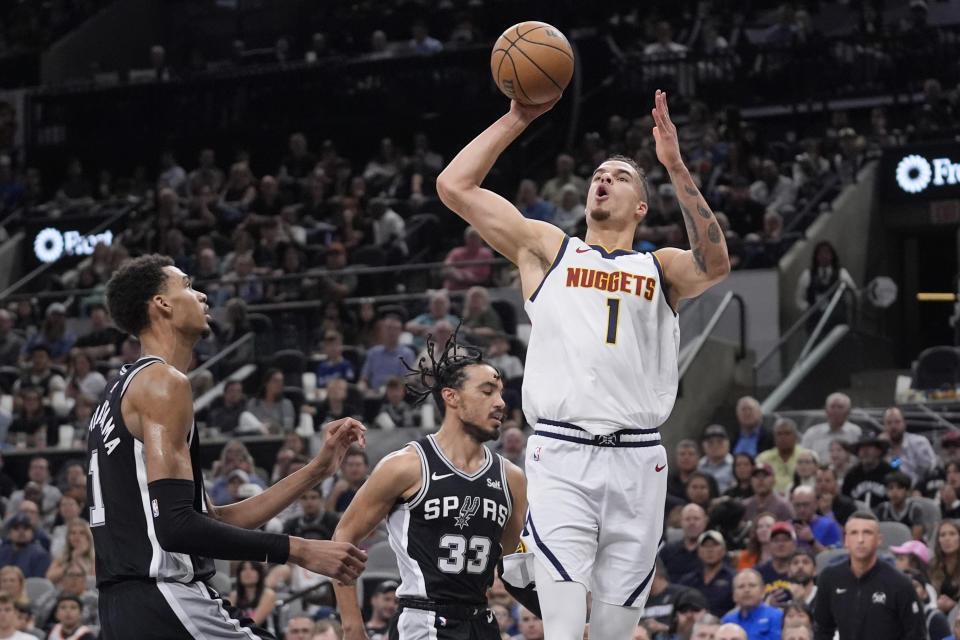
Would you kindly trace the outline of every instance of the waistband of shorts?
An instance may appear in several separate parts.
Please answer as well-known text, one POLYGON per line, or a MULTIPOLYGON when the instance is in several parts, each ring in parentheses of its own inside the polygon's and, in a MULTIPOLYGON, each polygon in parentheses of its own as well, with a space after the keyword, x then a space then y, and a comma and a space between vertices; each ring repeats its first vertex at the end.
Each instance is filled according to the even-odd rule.
POLYGON ((610 434, 600 435, 595 435, 574 424, 544 419, 539 419, 535 428, 535 435, 537 435, 587 445, 603 447, 648 447, 660 445, 661 441, 659 429, 655 428, 643 429, 621 429, 610 434))
POLYGON ((397 600, 400 609, 408 608, 435 612, 439 615, 447 618, 461 620, 484 617, 488 611, 488 607, 486 603, 471 604, 455 603, 426 599, 402 597, 397 600))

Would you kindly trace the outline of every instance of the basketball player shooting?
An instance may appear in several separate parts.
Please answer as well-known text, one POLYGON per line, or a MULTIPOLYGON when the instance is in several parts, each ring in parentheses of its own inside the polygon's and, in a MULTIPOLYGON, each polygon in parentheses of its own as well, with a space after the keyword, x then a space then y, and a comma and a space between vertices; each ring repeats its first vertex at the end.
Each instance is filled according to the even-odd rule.
POLYGON ((194 420, 192 390, 186 374, 196 342, 209 330, 205 295, 193 289, 190 279, 166 256, 152 255, 129 260, 114 273, 106 288, 107 305, 118 327, 139 338, 143 355, 111 382, 90 422, 88 503, 95 547, 100 616, 103 640, 127 638, 152 639, 200 638, 231 639, 273 638, 269 633, 247 626, 253 621, 236 617, 232 608, 204 582, 215 574, 213 558, 283 563, 289 560, 312 571, 352 583, 363 571, 366 554, 349 543, 313 540, 255 531, 308 489, 337 470, 350 443, 364 444, 364 426, 349 418, 328 424, 322 451, 310 463, 257 496, 226 506, 213 506, 205 492, 199 457, 199 438, 194 420))
MULTIPOLYGON (((388 640, 499 640, 501 636, 494 614, 487 608, 486 591, 492 583, 495 567, 505 549, 509 554, 517 548, 526 512, 526 484, 524 474, 517 466, 490 451, 484 443, 498 438, 504 410, 502 379, 497 369, 483 361, 477 349, 456 345, 455 336, 447 341, 438 360, 433 358, 433 344, 429 344, 430 362, 419 362, 419 384, 408 387, 423 399, 432 396, 445 410, 442 426, 435 435, 428 435, 385 457, 355 496, 336 529, 333 539, 358 544, 386 517, 390 545, 396 554, 402 580, 397 592, 400 610, 391 622, 388 640)), ((334 583, 346 640, 367 640, 355 588, 334 583)))
POLYGON ((664 92, 656 91, 653 111, 656 153, 675 186, 691 247, 688 251, 668 247, 645 255, 631 250, 635 231, 647 212, 647 188, 638 166, 629 158, 614 155, 598 165, 592 176, 586 202, 586 241, 570 237, 551 224, 525 219, 510 202, 480 186, 501 152, 555 102, 529 107, 512 101, 510 111, 468 144, 438 177, 437 188, 443 202, 479 231, 487 243, 518 266, 526 311, 532 321, 522 393, 526 420, 536 428, 527 445, 528 511, 522 540, 535 556, 535 577, 547 640, 580 640, 586 617, 586 590, 592 591, 591 639, 622 640, 630 638, 649 592, 658 543, 661 538, 667 479, 667 457, 657 429, 671 413, 677 392, 679 327, 676 311, 680 299, 694 297, 725 278, 730 268, 724 237, 715 218, 684 165, 664 92))

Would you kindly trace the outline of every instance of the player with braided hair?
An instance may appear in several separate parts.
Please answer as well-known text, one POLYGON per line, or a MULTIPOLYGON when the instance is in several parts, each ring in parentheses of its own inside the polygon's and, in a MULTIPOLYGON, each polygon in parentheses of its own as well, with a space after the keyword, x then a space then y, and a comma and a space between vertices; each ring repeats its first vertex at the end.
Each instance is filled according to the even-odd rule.
MULTIPOLYGON (((401 577, 398 614, 391 621, 389 640, 435 638, 439 640, 500 639, 496 618, 487 607, 485 592, 492 583, 495 566, 503 553, 517 549, 526 510, 526 480, 520 468, 492 452, 483 443, 497 438, 504 415, 503 386, 499 370, 483 361, 479 350, 456 343, 456 332, 436 355, 433 344, 429 344, 430 358, 422 358, 411 370, 408 391, 419 403, 432 396, 444 410, 443 424, 436 434, 425 436, 390 454, 379 463, 343 515, 332 539, 359 543, 386 517, 389 541, 397 556, 401 577)), ((367 640, 355 587, 335 583, 346 640, 367 640)))

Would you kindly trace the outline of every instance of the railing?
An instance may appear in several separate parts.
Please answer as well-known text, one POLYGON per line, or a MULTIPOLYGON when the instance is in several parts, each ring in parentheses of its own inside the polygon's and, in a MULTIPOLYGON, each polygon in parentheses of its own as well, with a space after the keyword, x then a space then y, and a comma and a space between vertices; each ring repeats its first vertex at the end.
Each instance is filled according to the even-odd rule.
POLYGON ((761 409, 765 415, 774 412, 780 405, 796 388, 810 372, 840 341, 849 331, 849 325, 836 325, 825 338, 813 348, 808 357, 797 363, 786 377, 761 403, 761 409))
POLYGON ((196 379, 202 372, 210 369, 210 368, 238 350, 247 343, 255 339, 255 332, 247 332, 229 345, 188 373, 188 378, 192 381, 196 379))
POLYGON ((686 372, 715 328, 721 317, 733 301, 737 302, 739 313, 739 348, 736 358, 738 362, 746 356, 746 335, 744 303, 742 297, 732 291, 728 291, 721 300, 713 314, 697 337, 682 350, 679 357, 680 362, 678 378, 682 380, 686 372))

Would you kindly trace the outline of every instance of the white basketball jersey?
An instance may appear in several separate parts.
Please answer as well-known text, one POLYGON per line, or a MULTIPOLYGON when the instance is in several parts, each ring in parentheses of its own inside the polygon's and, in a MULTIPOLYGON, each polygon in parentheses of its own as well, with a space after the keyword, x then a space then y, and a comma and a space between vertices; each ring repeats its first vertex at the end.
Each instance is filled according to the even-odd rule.
POLYGON ((532 323, 522 391, 524 413, 529 424, 534 425, 541 419, 572 423, 596 435, 605 435, 621 429, 654 428, 665 422, 673 408, 678 384, 679 321, 670 304, 659 261, 653 254, 621 250, 610 252, 576 238, 565 237, 555 260, 539 287, 524 304, 532 323))

